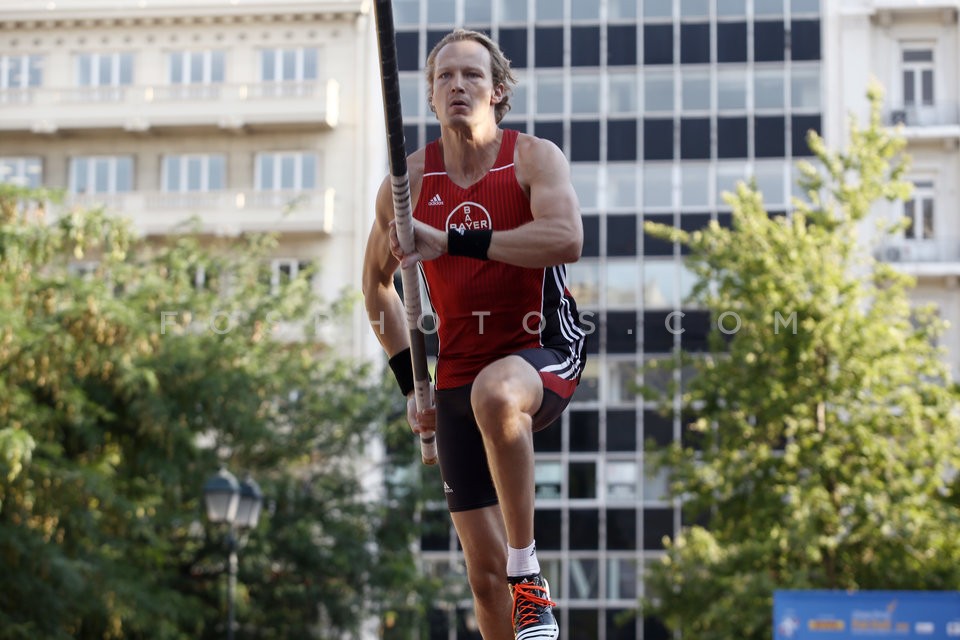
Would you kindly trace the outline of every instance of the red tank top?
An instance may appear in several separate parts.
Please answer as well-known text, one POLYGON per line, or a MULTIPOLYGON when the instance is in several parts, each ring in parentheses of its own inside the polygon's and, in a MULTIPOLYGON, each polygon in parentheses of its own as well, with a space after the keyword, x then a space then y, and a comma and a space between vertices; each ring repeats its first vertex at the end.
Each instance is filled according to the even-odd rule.
MULTIPOLYGON (((579 325, 575 303, 566 288, 564 265, 534 269, 458 256, 443 255, 437 259, 421 263, 429 298, 437 315, 439 347, 436 387, 440 390, 470 384, 482 368, 493 361, 523 349, 544 346, 579 351, 584 335, 579 325)), ((493 166, 485 176, 465 190, 447 177, 440 146, 436 140, 427 145, 423 177, 414 217, 445 232, 452 226, 499 231, 513 229, 532 220, 529 198, 518 183, 514 170, 514 153, 518 131, 503 130, 500 150, 493 166)))

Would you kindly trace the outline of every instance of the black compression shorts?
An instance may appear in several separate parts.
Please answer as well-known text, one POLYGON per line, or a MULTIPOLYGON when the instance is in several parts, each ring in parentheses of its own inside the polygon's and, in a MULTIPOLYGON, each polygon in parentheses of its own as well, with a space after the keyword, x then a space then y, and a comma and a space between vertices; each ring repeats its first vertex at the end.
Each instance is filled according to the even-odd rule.
MULTIPOLYGON (((470 400, 472 388, 471 384, 454 388, 437 390, 435 394, 438 456, 444 491, 449 511, 454 512, 481 508, 499 503, 488 465, 481 433, 476 423, 470 400)), ((534 348, 515 353, 530 363, 540 374, 544 390, 541 406, 533 418, 533 431, 539 431, 557 420, 567 406, 579 380, 583 360, 580 356, 574 379, 562 379, 549 371, 570 360, 569 352, 547 348, 534 348)))

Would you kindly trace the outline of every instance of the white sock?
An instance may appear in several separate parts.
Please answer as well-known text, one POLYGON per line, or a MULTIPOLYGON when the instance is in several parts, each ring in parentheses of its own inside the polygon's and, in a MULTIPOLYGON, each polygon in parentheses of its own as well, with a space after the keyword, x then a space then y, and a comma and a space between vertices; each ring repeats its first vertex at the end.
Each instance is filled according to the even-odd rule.
POLYGON ((508 577, 517 577, 540 573, 540 566, 536 554, 535 540, 529 546, 523 549, 516 549, 508 546, 507 573, 508 577))

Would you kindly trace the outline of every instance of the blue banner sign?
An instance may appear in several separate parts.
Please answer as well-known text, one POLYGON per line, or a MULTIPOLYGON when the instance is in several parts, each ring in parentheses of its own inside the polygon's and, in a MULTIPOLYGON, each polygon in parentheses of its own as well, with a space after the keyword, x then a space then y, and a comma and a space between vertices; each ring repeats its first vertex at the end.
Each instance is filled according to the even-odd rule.
POLYGON ((835 640, 879 638, 921 638, 927 640, 960 640, 960 592, 928 591, 865 591, 855 592, 822 590, 792 591, 783 590, 774 593, 774 640, 835 640))

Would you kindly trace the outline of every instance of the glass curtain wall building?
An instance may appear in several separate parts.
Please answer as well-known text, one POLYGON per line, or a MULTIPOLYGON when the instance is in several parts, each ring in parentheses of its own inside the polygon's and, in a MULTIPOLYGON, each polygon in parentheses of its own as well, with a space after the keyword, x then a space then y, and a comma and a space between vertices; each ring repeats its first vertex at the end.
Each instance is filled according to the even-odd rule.
MULTIPOLYGON (((645 363, 668 357, 676 348, 703 352, 710 325, 708 311, 683 304, 693 282, 680 247, 644 235, 643 222, 649 220, 695 230, 714 220, 729 226, 732 215, 721 194, 741 180, 755 178, 771 211, 786 211, 794 189, 795 159, 810 155, 805 132, 822 127, 821 8, 819 0, 398 0, 394 2, 406 140, 410 151, 439 136, 439 127, 427 105, 424 60, 435 43, 452 28, 461 26, 486 32, 501 44, 521 80, 503 125, 555 141, 569 159, 584 218, 585 242, 582 260, 569 269, 571 287, 592 331, 589 341, 590 361, 573 403, 559 423, 536 436, 537 544, 542 564, 558 601, 562 638, 607 640, 660 639, 669 637, 658 621, 632 615, 643 592, 643 569, 663 551, 662 539, 685 523, 679 506, 664 498, 666 479, 645 472, 644 450, 685 438, 682 416, 663 416, 636 393, 638 383, 664 387, 668 381, 642 377, 645 363)), ((440 494, 436 496, 421 543, 429 573, 465 580, 455 537, 440 494)), ((479 638, 466 600, 458 611, 439 608, 433 613, 431 639, 479 638)))

